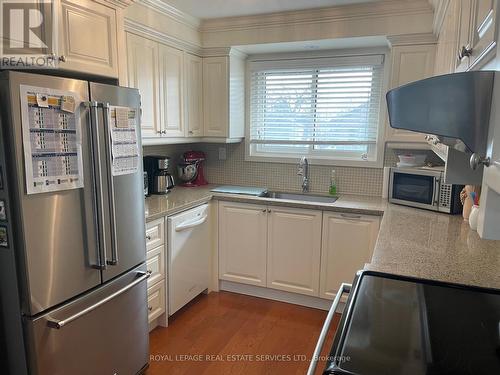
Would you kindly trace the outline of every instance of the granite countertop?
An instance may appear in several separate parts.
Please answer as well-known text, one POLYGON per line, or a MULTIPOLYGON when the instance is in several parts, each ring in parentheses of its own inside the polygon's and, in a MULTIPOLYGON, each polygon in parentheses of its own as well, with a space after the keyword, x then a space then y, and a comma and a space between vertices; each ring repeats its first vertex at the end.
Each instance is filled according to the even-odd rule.
POLYGON ((169 193, 165 195, 151 195, 145 198, 145 214, 147 222, 163 217, 175 214, 207 202, 211 200, 213 193, 210 191, 217 185, 206 185, 199 187, 176 187, 169 193))
POLYGON ((210 192, 217 185, 209 185, 195 188, 176 187, 167 195, 146 197, 146 221, 174 214, 207 202, 212 199, 270 205, 276 205, 332 211, 383 216, 377 241, 371 262, 365 265, 365 269, 375 271, 433 280, 500 289, 500 241, 482 240, 476 232, 472 231, 460 215, 451 215, 391 204, 383 198, 352 195, 341 195, 337 201, 331 204, 296 201, 210 192))
POLYGON ((187 188, 188 187, 175 187, 168 195, 151 195, 145 199, 146 221, 151 221, 162 217, 171 215, 210 201, 212 199, 249 203, 271 205, 277 205, 300 208, 304 208, 326 210, 350 213, 366 214, 382 216, 387 205, 386 200, 379 197, 374 197, 351 195, 341 195, 339 199, 335 202, 330 204, 325 203, 307 202, 240 195, 236 194, 216 193, 210 191, 218 185, 206 185, 206 186, 187 188))
POLYGON ((290 200, 248 196, 243 195, 219 193, 214 193, 213 198, 217 200, 232 201, 244 203, 250 203, 292 207, 296 208, 313 209, 328 211, 373 215, 382 216, 387 205, 387 201, 379 197, 375 197, 354 195, 342 195, 333 203, 325 203, 290 200))
POLYGON ((470 229, 468 223, 464 221, 461 215, 451 215, 391 204, 388 204, 381 225, 380 230, 371 263, 366 265, 364 269, 401 275, 468 285, 500 289, 500 241, 482 240, 476 232, 470 229))

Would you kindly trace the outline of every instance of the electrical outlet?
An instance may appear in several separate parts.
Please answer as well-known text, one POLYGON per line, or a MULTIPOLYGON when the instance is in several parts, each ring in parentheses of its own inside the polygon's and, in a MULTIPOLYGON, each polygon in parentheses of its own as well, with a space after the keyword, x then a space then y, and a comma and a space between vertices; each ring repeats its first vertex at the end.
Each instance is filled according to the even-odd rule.
POLYGON ((219 160, 226 160, 226 147, 219 147, 218 151, 219 155, 219 160))

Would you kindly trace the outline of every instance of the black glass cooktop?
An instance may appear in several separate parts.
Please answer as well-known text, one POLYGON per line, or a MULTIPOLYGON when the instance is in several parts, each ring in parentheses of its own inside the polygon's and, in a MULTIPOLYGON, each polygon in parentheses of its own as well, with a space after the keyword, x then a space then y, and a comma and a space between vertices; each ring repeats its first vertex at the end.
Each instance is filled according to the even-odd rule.
POLYGON ((335 357, 324 373, 337 374, 378 375, 466 375, 500 374, 500 292, 410 279, 370 273, 365 273, 359 279, 355 287, 350 310, 344 313, 343 321, 330 356, 335 357))

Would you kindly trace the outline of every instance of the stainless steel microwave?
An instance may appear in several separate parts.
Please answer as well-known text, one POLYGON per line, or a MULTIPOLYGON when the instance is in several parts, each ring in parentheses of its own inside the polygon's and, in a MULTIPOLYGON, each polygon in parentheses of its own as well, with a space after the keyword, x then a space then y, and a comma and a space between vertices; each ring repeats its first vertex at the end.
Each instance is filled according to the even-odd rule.
POLYGON ((453 185, 444 183, 444 172, 442 168, 431 168, 423 167, 421 168, 391 168, 389 178, 389 201, 393 203, 425 209, 452 214, 459 214, 462 210, 462 206, 460 200, 460 193, 463 188, 463 185, 453 185))

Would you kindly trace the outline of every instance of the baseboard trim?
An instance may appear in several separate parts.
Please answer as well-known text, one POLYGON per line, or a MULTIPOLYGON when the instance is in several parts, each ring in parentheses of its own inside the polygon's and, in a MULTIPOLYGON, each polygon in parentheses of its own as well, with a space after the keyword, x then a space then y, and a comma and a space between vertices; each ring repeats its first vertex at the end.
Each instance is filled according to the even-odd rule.
POLYGON ((225 291, 248 295, 273 300, 288 303, 324 310, 329 310, 333 301, 321 298, 303 295, 261 287, 237 283, 228 281, 220 280, 219 283, 219 289, 225 291))

